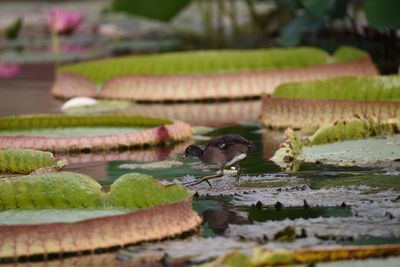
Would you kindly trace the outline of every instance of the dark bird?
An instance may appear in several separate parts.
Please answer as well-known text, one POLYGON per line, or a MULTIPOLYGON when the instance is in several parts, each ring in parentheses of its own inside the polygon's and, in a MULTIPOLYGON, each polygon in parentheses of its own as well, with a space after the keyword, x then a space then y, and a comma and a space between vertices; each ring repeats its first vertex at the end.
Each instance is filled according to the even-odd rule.
POLYGON ((212 138, 204 149, 200 147, 195 145, 191 145, 186 148, 184 158, 197 157, 206 164, 212 165, 216 165, 220 170, 218 174, 211 176, 207 176, 199 180, 194 182, 188 183, 185 185, 193 185, 198 184, 205 181, 211 186, 208 180, 215 178, 220 177, 224 175, 224 167, 229 166, 235 166, 237 170, 237 178, 239 179, 241 173, 241 169, 238 162, 246 157, 248 152, 253 147, 253 143, 239 135, 235 134, 226 134, 212 138))

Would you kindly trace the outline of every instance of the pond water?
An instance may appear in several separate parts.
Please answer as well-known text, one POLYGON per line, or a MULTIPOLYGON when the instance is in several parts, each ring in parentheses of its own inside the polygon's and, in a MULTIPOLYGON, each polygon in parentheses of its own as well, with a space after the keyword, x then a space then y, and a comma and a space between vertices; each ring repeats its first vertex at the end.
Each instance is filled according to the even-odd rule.
MULTIPOLYGON (((377 244, 400 243, 400 214, 399 207, 400 183, 400 170, 395 168, 368 168, 327 166, 314 164, 303 164, 297 173, 285 173, 269 159, 277 148, 284 135, 280 131, 262 130, 255 122, 259 116, 260 106, 259 100, 249 100, 218 103, 163 104, 155 104, 152 109, 150 104, 141 104, 130 111, 134 112, 139 110, 150 115, 161 116, 163 108, 168 116, 187 120, 192 123, 205 126, 220 127, 204 135, 208 137, 229 133, 237 133, 254 142, 254 148, 248 156, 240 162, 244 176, 239 185, 230 175, 216 181, 212 181, 213 188, 203 184, 193 188, 193 192, 197 192, 194 198, 193 207, 205 219, 200 233, 201 237, 221 237, 233 240, 244 240, 274 247, 296 247, 307 245, 340 243, 345 244, 377 244), (307 236, 292 244, 273 242, 274 234, 286 225, 295 225, 298 237, 307 236), (241 120, 240 124, 233 123, 241 120)), ((121 168, 122 164, 138 163, 168 159, 178 161, 188 143, 142 151, 107 152, 94 154, 56 155, 68 158, 70 163, 64 170, 80 172, 95 178, 106 188, 116 179, 125 173, 136 172, 149 174, 163 180, 187 179, 193 176, 199 177, 215 173, 215 169, 210 169, 198 164, 197 160, 188 160, 179 166, 165 169, 133 169, 121 168)), ((52 66, 26 66, 18 79, 0 80, 0 116, 39 113, 59 113, 62 101, 52 98, 50 91, 53 75, 52 66)), ((194 143, 205 144, 207 138, 196 138, 194 143)))

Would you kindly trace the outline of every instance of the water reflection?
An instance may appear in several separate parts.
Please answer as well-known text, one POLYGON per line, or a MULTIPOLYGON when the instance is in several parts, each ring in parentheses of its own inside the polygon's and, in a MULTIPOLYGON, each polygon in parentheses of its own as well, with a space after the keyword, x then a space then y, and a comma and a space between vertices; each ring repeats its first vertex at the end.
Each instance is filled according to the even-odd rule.
POLYGON ((240 121, 249 121, 258 120, 261 113, 261 100, 242 100, 240 101, 214 102, 212 103, 177 103, 165 104, 161 103, 155 104, 142 104, 138 103, 128 108, 127 112, 133 114, 137 114, 158 117, 165 117, 170 119, 181 120, 193 125, 201 125, 213 127, 221 127, 235 124, 240 121))
POLYGON ((252 220, 248 219, 248 214, 245 212, 241 212, 230 210, 227 207, 223 210, 215 210, 211 209, 205 211, 201 214, 203 218, 208 224, 208 225, 215 235, 223 235, 226 230, 230 224, 252 224, 252 220))
POLYGON ((269 160, 275 153, 279 148, 281 143, 284 139, 283 132, 278 130, 264 129, 263 132, 262 140, 263 150, 263 157, 265 160, 269 160))

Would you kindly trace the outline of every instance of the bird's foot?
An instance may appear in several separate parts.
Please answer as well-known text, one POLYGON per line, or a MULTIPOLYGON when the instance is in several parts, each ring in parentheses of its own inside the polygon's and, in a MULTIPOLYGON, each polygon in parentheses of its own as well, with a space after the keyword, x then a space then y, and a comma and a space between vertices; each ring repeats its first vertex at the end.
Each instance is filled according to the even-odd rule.
POLYGON ((213 175, 209 176, 206 176, 200 179, 193 181, 182 183, 182 185, 187 186, 192 186, 197 185, 204 182, 207 182, 210 187, 212 187, 211 182, 210 184, 209 180, 221 177, 223 176, 223 172, 222 174, 213 175))

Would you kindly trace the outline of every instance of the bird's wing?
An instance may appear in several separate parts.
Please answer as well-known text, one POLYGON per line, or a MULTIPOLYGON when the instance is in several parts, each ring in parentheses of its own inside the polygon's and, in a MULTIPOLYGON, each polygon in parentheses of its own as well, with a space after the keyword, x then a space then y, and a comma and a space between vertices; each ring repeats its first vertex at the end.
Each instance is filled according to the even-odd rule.
POLYGON ((242 144, 251 147, 253 146, 252 142, 251 142, 239 135, 235 134, 226 134, 224 135, 215 137, 210 140, 207 146, 208 147, 216 147, 220 149, 227 149, 229 146, 237 144, 242 144))

